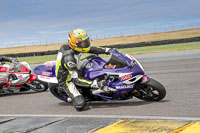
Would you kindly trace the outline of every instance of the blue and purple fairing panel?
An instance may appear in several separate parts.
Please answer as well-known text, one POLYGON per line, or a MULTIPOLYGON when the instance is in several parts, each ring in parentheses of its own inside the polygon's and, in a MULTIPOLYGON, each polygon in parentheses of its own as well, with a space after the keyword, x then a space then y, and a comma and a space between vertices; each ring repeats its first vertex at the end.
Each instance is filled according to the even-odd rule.
POLYGON ((85 77, 90 80, 93 80, 97 78, 100 80, 104 79, 105 74, 103 70, 103 67, 106 63, 106 61, 99 57, 96 57, 92 59, 86 63, 85 68, 83 71, 84 77, 85 77))
POLYGON ((55 65, 50 66, 44 65, 40 65, 34 68, 34 73, 37 75, 41 75, 51 77, 56 77, 55 69, 55 65))
POLYGON ((89 68, 85 67, 84 71, 85 75, 84 75, 87 79, 92 80, 96 79, 97 78, 101 80, 105 78, 106 73, 112 74, 129 73, 128 75, 123 76, 119 77, 117 81, 113 82, 109 82, 108 80, 108 86, 117 90, 112 97, 105 96, 100 94, 96 94, 99 96, 110 99, 114 99, 127 92, 133 90, 133 89, 135 85, 134 83, 132 84, 126 84, 122 82, 128 80, 131 76, 132 78, 135 77, 137 75, 144 75, 144 71, 143 70, 137 62, 120 53, 116 51, 114 51, 112 55, 117 56, 123 60, 124 60, 127 62, 127 66, 122 68, 112 69, 103 69, 104 66, 107 62, 101 58, 100 57, 96 57, 86 63, 86 65, 90 66, 89 68), (134 65, 131 65, 131 63, 134 63, 134 65))

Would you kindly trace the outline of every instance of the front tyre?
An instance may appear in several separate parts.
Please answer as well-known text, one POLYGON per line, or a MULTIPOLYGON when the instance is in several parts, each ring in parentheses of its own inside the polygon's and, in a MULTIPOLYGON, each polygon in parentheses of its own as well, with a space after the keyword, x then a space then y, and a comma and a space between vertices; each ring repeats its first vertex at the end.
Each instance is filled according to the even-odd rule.
POLYGON ((140 83, 136 84, 136 88, 134 89, 136 89, 134 93, 134 96, 140 99, 147 101, 159 101, 163 99, 166 95, 166 90, 163 85, 159 82, 151 78, 148 79, 150 80, 146 83, 140 83))
POLYGON ((48 83, 44 82, 40 80, 37 79, 35 80, 30 84, 34 86, 35 87, 31 87, 31 89, 37 92, 42 92, 47 90, 48 88, 48 83))

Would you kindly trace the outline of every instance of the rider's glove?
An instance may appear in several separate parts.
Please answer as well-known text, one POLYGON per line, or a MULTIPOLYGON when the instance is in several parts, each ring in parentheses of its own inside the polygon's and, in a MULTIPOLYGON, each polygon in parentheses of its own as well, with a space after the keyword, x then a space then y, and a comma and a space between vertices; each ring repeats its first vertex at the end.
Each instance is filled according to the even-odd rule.
POLYGON ((117 48, 106 48, 106 52, 109 54, 112 54, 112 51, 117 51, 117 48))

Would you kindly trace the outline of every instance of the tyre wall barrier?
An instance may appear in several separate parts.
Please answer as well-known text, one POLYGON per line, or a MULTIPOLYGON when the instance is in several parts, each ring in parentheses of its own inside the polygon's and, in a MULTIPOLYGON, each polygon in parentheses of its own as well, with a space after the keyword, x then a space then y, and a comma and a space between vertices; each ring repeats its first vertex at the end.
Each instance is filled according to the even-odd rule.
POLYGON ((137 43, 127 44, 119 45, 121 44, 106 46, 102 46, 102 47, 117 48, 121 49, 124 48, 130 48, 137 47, 152 46, 162 45, 173 44, 183 43, 194 42, 200 42, 200 37, 195 37, 193 38, 178 39, 170 40, 155 41, 149 42, 143 42, 137 43))
POLYGON ((58 53, 58 50, 53 50, 55 51, 49 51, 35 52, 22 53, 10 54, 5 54, 2 56, 15 57, 13 58, 20 57, 24 57, 37 56, 50 55, 54 55, 58 53))
MULTIPOLYGON (((195 37, 191 38, 180 39, 166 40, 159 41, 145 42, 136 43, 124 44, 118 44, 114 45, 102 46, 100 47, 105 47, 121 49, 126 48, 140 47, 149 46, 163 45, 172 44, 184 43, 193 42, 200 42, 200 37, 195 37)), ((50 55, 54 55, 58 53, 58 50, 54 50, 52 51, 33 52, 23 53, 9 54, 5 54, 2 56, 15 57, 22 57, 37 56, 50 55)))

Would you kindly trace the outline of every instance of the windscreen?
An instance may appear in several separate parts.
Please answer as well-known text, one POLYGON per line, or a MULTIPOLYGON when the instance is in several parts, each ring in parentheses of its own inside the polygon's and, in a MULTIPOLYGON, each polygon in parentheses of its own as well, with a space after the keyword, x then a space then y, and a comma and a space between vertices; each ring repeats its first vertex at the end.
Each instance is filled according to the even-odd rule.
POLYGON ((105 69, 113 69, 122 68, 128 66, 128 64, 124 59, 117 55, 113 54, 112 55, 110 59, 103 67, 105 69))
POLYGON ((10 72, 21 72, 22 67, 23 65, 19 63, 12 63, 9 69, 10 72))

